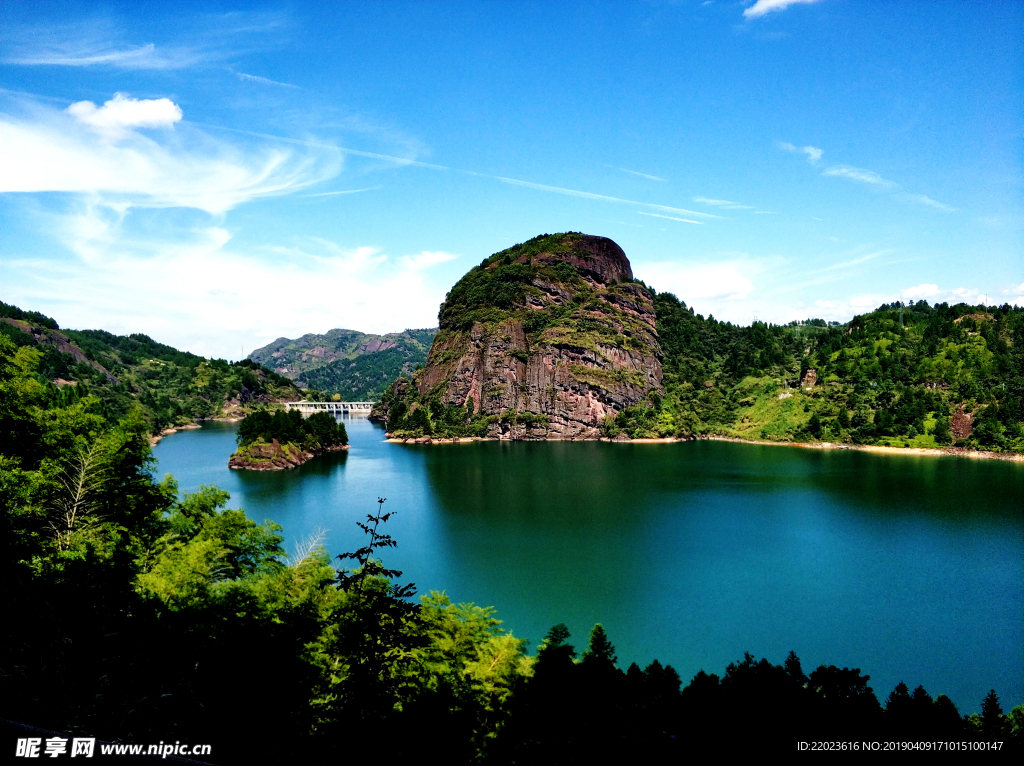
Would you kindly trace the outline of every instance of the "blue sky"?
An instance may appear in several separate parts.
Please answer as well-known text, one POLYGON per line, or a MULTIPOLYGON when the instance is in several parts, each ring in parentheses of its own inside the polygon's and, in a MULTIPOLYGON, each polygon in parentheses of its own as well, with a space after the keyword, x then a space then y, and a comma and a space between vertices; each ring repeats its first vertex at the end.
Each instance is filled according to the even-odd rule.
POLYGON ((67 327, 143 333, 186 350, 234 359, 275 338, 342 327, 380 333, 436 325, 437 308, 451 284, 483 257, 540 233, 573 230, 610 237, 624 247, 637 277, 720 319, 785 321, 812 316, 841 320, 897 298, 1024 303, 1024 3, 791 2, 706 2, 567 3, 0 3, 0 298, 47 313, 67 327))

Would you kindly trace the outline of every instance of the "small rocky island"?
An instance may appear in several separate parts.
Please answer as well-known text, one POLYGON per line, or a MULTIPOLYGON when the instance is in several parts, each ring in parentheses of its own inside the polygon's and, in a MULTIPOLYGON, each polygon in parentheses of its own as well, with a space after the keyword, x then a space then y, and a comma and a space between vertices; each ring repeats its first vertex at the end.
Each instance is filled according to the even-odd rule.
POLYGON ((424 367, 410 379, 400 378, 388 389, 370 417, 384 421, 389 435, 399 438, 478 437, 506 439, 557 440, 597 439, 602 436, 601 427, 624 409, 645 402, 655 407, 664 394, 653 294, 635 279, 624 251, 611 239, 577 233, 543 235, 490 256, 468 272, 450 291, 439 312, 439 327, 424 367))
POLYGON ((238 430, 238 450, 230 457, 228 465, 233 469, 258 470, 281 470, 294 468, 325 452, 348 450, 348 438, 344 424, 338 423, 332 413, 318 412, 305 419, 297 410, 271 412, 266 409, 259 409, 243 419, 238 430))

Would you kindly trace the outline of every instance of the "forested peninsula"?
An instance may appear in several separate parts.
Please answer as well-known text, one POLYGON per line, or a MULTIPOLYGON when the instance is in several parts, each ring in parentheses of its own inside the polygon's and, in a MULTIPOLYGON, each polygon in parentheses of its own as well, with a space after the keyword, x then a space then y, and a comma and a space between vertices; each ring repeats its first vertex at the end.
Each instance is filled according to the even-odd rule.
POLYGON ((746 328, 703 316, 671 293, 662 293, 634 278, 626 255, 612 240, 575 233, 543 235, 490 256, 468 272, 449 292, 439 312, 440 326, 423 369, 395 381, 383 395, 373 414, 394 438, 424 441, 468 437, 510 439, 682 439, 714 437, 781 443, 858 445, 1014 454, 1024 453, 1024 308, 896 302, 842 324, 811 318, 778 326, 758 321, 746 328))
POLYGON ((453 601, 443 592, 416 598, 416 589, 381 560, 395 543, 386 533, 385 501, 361 518, 366 544, 354 552, 326 552, 315 539, 288 557, 277 524, 254 522, 228 505, 228 494, 212 486, 179 499, 174 479, 154 480, 147 424, 140 406, 114 421, 95 394, 70 400, 38 373, 43 353, 0 336, 0 533, 3 613, 11 616, 0 633, 0 726, 11 739, 49 732, 119 743, 180 742, 213 744, 205 763, 291 763, 338 757, 399 764, 422 756, 425 747, 443 746, 445 763, 589 763, 621 758, 683 758, 696 740, 734 743, 733 750, 792 750, 794 741, 879 740, 954 742, 964 748, 1019 748, 1024 734, 1024 705, 1006 714, 995 690, 983 700, 956 701, 981 711, 964 717, 951 699, 901 682, 880 703, 865 672, 823 664, 807 673, 794 653, 778 664, 748 654, 717 673, 700 672, 684 685, 677 671, 652 659, 622 670, 610 636, 597 624, 580 653, 564 625, 555 625, 531 655, 525 640, 503 631, 493 609, 453 601))

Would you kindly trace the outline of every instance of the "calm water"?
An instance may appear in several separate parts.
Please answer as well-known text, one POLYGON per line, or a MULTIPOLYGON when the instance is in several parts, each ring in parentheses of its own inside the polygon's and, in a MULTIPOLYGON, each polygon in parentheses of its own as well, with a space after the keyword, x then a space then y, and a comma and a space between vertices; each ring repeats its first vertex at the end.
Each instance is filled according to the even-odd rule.
POLYGON ((383 443, 383 430, 361 418, 345 420, 353 444, 347 455, 324 455, 293 471, 254 473, 228 470, 236 428, 216 423, 165 438, 155 449, 158 476, 171 472, 185 492, 207 483, 221 485, 253 519, 280 522, 289 548, 322 527, 332 555, 365 543, 355 522, 374 510, 377 497, 388 498, 384 509, 398 512, 385 529, 400 543, 383 558, 423 592, 445 590, 453 600, 494 606, 505 627, 536 644, 554 623, 566 622, 580 651, 594 623, 602 622, 616 646, 621 667, 657 659, 675 666, 686 683, 700 668, 720 674, 747 651, 779 664, 793 648, 808 671, 822 663, 862 668, 882 701, 899 680, 950 696, 963 712, 977 711, 986 692, 995 686, 1006 712, 1024 698, 1024 466, 1000 462, 820 451, 716 442, 668 444, 502 443, 418 446, 383 443))

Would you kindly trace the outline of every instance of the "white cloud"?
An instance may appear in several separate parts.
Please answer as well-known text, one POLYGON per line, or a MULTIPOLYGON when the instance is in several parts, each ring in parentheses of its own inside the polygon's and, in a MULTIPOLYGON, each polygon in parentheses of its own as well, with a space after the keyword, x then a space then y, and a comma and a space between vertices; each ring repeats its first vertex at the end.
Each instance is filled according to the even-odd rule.
POLYGON ((704 197, 694 197, 693 201, 703 204, 720 207, 724 209, 753 209, 752 206, 744 205, 726 200, 712 199, 704 197))
POLYGON ((958 212, 958 209, 937 201, 923 194, 900 194, 899 198, 906 201, 922 204, 947 212, 958 212))
POLYGON ((1009 303, 1013 305, 1024 306, 1024 281, 1021 284, 1002 289, 1000 293, 1004 302, 1009 303))
POLYGON ((848 178, 854 180, 864 183, 881 186, 887 188, 893 188, 899 186, 893 182, 886 180, 876 173, 872 171, 843 165, 839 165, 828 168, 822 173, 824 176, 848 178))
POLYGON ((900 298, 908 302, 924 299, 932 303, 948 302, 952 304, 963 303, 974 305, 984 303, 995 305, 1005 302, 1024 306, 1024 284, 1002 288, 995 295, 976 288, 959 287, 951 289, 940 289, 937 284, 926 283, 905 289, 900 292, 900 298))
POLYGON ((696 304, 699 311, 700 305, 710 305, 716 302, 744 300, 755 290, 754 284, 745 272, 749 272, 749 265, 735 261, 719 263, 692 263, 660 262, 644 264, 638 275, 646 282, 655 286, 657 290, 672 293, 689 304, 696 304))
POLYGON ((149 207, 191 207, 218 214, 254 198, 287 193, 331 177, 341 169, 341 153, 328 147, 301 152, 266 143, 243 147, 217 140, 185 124, 156 136, 139 133, 133 127, 177 125, 182 111, 168 99, 134 100, 119 95, 99 108, 88 102, 78 102, 65 113, 35 104, 23 116, 0 119, 0 192, 68 192, 100 195, 107 204, 149 207))
POLYGON ((509 178, 494 176, 487 176, 507 184, 559 194, 595 200, 646 207, 667 212, 685 214, 708 218, 721 218, 721 216, 662 205, 635 201, 582 191, 546 185, 509 178))
POLYGON ((459 256, 439 251, 435 252, 424 251, 418 254, 410 256, 404 256, 400 259, 400 263, 407 269, 411 271, 421 271, 455 259, 459 256))
POLYGON ((778 142, 778 146, 785 151, 796 153, 802 153, 806 155, 810 163, 814 164, 818 162, 824 153, 822 149, 810 145, 798 147, 788 142, 778 142))
POLYGON ((106 45, 97 46, 83 40, 80 44, 60 44, 4 58, 5 63, 29 66, 66 66, 75 67, 106 66, 122 69, 179 69, 193 65, 206 58, 202 54, 186 49, 158 49, 151 43, 143 45, 118 48, 106 45))
POLYGON ((812 146, 806 146, 801 149, 808 157, 810 162, 814 163, 818 161, 823 154, 823 150, 812 146))
POLYGON ((643 215, 682 222, 694 224, 702 224, 703 222, 682 218, 652 213, 649 213, 638 211, 638 214, 643 215))
POLYGON ((252 49, 254 44, 274 45, 289 23, 286 16, 277 13, 237 12, 226 14, 178 15, 173 32, 180 38, 188 40, 188 46, 173 46, 128 42, 128 37, 138 37, 138 31, 123 25, 117 16, 105 16, 89 11, 62 25, 58 18, 69 17, 68 13, 51 14, 45 23, 21 25, 15 22, 5 26, 3 63, 24 66, 50 66, 131 70, 174 70, 230 59, 239 52, 252 49))
POLYGON ((885 249, 871 253, 861 255, 853 259, 833 264, 817 271, 824 272, 847 268, 867 262, 888 254, 892 253, 893 249, 885 249))
POLYGON ((308 198, 311 197, 328 197, 353 194, 376 190, 380 189, 380 186, 375 186, 373 187, 369 187, 357 189, 341 190, 308 194, 303 196, 308 198))
POLYGON ((816 2, 819 0, 757 0, 755 4, 745 10, 743 14, 745 18, 757 18, 774 11, 781 11, 794 4, 803 4, 816 2))
MULTIPOLYGON (((57 317, 63 327, 99 327, 120 334, 142 332, 178 348, 209 356, 236 359, 282 335, 292 338, 341 326, 371 332, 387 332, 436 325, 437 310, 451 281, 434 270, 458 256, 441 252, 424 252, 395 257, 371 247, 343 247, 326 240, 308 238, 293 246, 236 247, 229 230, 219 225, 162 226, 159 240, 129 230, 132 223, 104 205, 86 205, 57 228, 57 234, 74 256, 70 261, 13 259, 5 262, 6 273, 19 285, 18 300, 57 317)), ((150 215, 168 218, 168 212, 152 211, 150 215)))
POLYGON ((182 119, 183 114, 180 107, 167 98, 153 99, 134 99, 120 92, 98 109, 92 101, 82 101, 74 103, 65 110, 80 122, 102 131, 121 131, 127 128, 170 128, 182 119))
POLYGON ((902 290, 900 294, 904 300, 915 301, 922 299, 932 299, 941 293, 937 284, 923 283, 922 284, 902 290))
POLYGON ((648 174, 624 168, 618 168, 623 172, 624 172, 641 177, 651 180, 662 182, 666 182, 668 180, 663 178, 648 174))
POLYGON ((845 322, 850 320, 854 315, 867 313, 884 303, 894 300, 892 295, 879 294, 863 294, 852 296, 846 299, 831 300, 819 299, 805 312, 808 318, 819 318, 831 321, 845 322))
POLYGON ((297 88, 298 86, 291 84, 282 82, 259 76, 239 72, 235 72, 236 76, 241 80, 263 84, 279 86, 290 88, 297 88))

